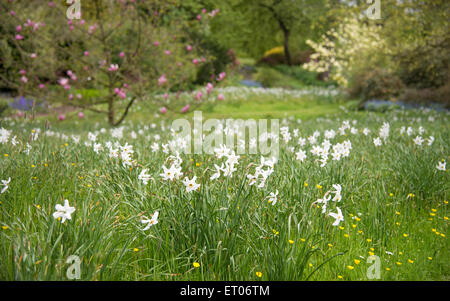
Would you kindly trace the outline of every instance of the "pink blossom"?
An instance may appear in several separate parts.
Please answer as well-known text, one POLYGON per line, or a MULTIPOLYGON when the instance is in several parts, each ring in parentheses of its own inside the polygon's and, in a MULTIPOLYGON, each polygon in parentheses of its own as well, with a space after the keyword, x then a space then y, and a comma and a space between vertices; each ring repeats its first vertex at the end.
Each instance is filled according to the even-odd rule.
POLYGON ((14 16, 16 15, 15 11, 11 11, 10 13, 13 17, 14 16))
POLYGON ((27 83, 28 82, 28 78, 24 76, 23 77, 22 75, 21 80, 23 83, 27 83))
POLYGON ((201 18, 201 15, 197 15, 196 19, 197 17, 197 21, 198 19, 200 22, 201 18))
POLYGON ((199 61, 197 60, 199 59, 193 59, 193 61, 192 61, 194 65, 197 65, 199 61))
POLYGON ((203 94, 200 90, 199 92, 196 93, 195 98, 196 100, 200 100, 202 98, 203 94))
POLYGON ((88 51, 84 51, 84 56, 89 56, 89 52, 88 51))
POLYGON ((81 118, 79 119, 84 118, 84 113, 83 112, 79 112, 78 115, 78 117, 81 118))
POLYGON ((22 111, 18 111, 17 114, 18 117, 23 117, 23 115, 24 115, 22 111))
POLYGON ((202 10, 203 15, 204 14, 208 13, 207 12, 207 11, 204 7, 202 10))
POLYGON ((186 113, 189 109, 190 108, 189 104, 185 106, 181 109, 181 111, 182 113, 186 113))
POLYGON ((165 75, 162 75, 158 80, 158 85, 162 85, 166 83, 167 81, 167 79, 165 75))
POLYGON ((37 57, 37 54, 35 53, 33 53, 29 56, 34 59, 35 58, 37 57))
POLYGON ((157 41, 156 41, 152 44, 155 46, 159 46, 161 44, 157 41))
POLYGON ((187 45, 186 48, 186 50, 190 52, 192 50, 192 46, 191 45, 187 45))
POLYGON ((218 100, 224 100, 224 95, 223 94, 219 94, 218 96, 218 100))
POLYGON ((208 83, 206 87, 208 95, 209 94, 210 94, 214 87, 213 86, 211 83, 208 83))
POLYGON ((60 120, 61 121, 65 120, 65 115, 61 114, 58 116, 59 121, 60 120))
POLYGON ((70 99, 68 100, 72 100, 73 98, 73 94, 69 94, 68 98, 70 99))
POLYGON ((85 24, 85 20, 83 19, 79 21, 79 23, 80 25, 84 25, 85 24))
POLYGON ((111 64, 108 70, 108 71, 113 72, 117 71, 119 68, 120 67, 116 64, 111 64))
POLYGON ((219 13, 219 9, 216 9, 212 11, 209 13, 209 16, 213 18, 214 17, 219 13))
POLYGON ((18 34, 15 36, 16 40, 22 40, 23 38, 23 36, 19 34, 18 34))
POLYGON ((21 70, 18 72, 22 75, 25 75, 26 73, 26 71, 22 69, 23 70, 21 70))
POLYGON ((222 72, 218 75, 220 76, 216 79, 219 81, 221 81, 226 77, 226 73, 225 72, 222 72))
POLYGON ((22 26, 20 25, 19 24, 16 28, 16 31, 19 32, 22 30, 22 26))
POLYGON ((167 110, 166 107, 162 107, 160 110, 160 111, 162 114, 166 114, 167 110))
POLYGON ((90 34, 94 33, 94 32, 97 28, 98 27, 97 24, 95 24, 90 26, 89 25, 88 33, 90 34))
POLYGON ((51 7, 55 6, 54 5, 54 2, 52 1, 47 4, 51 7))
POLYGON ((115 88, 115 90, 114 90, 117 95, 122 99, 125 99, 126 97, 126 92, 122 89, 115 88))
POLYGON ((39 89, 44 89, 45 87, 45 85, 43 84, 39 84, 39 89))
POLYGON ((169 96, 166 92, 164 95, 165 100, 166 98, 167 100, 169 96))
POLYGON ((118 55, 122 58, 126 55, 124 54, 126 53, 122 52, 118 55))
POLYGON ((69 80, 66 78, 62 78, 58 80, 58 83, 62 86, 67 90, 68 90, 67 87, 71 87, 68 84, 69 80))
POLYGON ((165 50, 165 54, 168 55, 172 54, 171 53, 171 51, 169 50, 165 50))

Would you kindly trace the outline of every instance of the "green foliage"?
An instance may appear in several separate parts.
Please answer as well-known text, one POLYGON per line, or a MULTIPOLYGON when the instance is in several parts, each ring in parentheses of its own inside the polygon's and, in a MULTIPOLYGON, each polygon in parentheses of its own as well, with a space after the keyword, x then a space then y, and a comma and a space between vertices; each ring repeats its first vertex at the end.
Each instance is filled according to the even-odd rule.
POLYGON ((352 97, 360 97, 364 100, 376 99, 391 100, 396 100, 403 92, 405 87, 400 78, 388 71, 383 69, 374 69, 372 70, 364 71, 359 74, 355 74, 352 82, 350 86, 349 92, 352 97))
POLYGON ((228 49, 221 45, 214 39, 209 35, 202 34, 198 32, 190 32, 190 35, 194 43, 198 45, 202 49, 203 53, 207 54, 210 59, 207 63, 203 64, 198 70, 196 76, 195 84, 202 85, 209 82, 213 81, 214 77, 215 79, 219 73, 224 72, 229 64, 233 62, 235 58, 231 54, 228 49))
POLYGON ((336 83, 332 81, 325 81, 319 80, 319 73, 307 70, 300 66, 294 66, 280 65, 275 67, 275 69, 299 81, 303 84, 309 86, 325 86, 336 85, 336 83))
POLYGON ((278 65, 274 67, 268 67, 263 65, 257 68, 257 72, 255 75, 255 80, 262 83, 264 87, 279 87, 296 89, 300 89, 307 86, 321 86, 323 87, 333 85, 333 82, 327 82, 319 80, 319 75, 315 72, 310 71, 306 70, 299 66, 278 65))
POLYGON ((409 88, 405 89, 404 93, 398 98, 405 102, 425 104, 436 103, 443 104, 447 109, 450 108, 450 97, 449 99, 450 91, 450 81, 447 84, 438 88, 429 88, 421 89, 409 88))

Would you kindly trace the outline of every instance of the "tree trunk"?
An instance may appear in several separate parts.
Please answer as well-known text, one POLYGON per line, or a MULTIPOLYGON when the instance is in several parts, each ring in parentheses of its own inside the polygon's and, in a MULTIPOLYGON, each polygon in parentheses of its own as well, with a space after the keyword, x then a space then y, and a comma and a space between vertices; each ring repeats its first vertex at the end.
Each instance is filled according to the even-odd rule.
POLYGON ((284 48, 285 58, 288 65, 290 66, 292 65, 291 56, 289 49, 289 45, 290 31, 288 30, 283 30, 284 34, 284 48))

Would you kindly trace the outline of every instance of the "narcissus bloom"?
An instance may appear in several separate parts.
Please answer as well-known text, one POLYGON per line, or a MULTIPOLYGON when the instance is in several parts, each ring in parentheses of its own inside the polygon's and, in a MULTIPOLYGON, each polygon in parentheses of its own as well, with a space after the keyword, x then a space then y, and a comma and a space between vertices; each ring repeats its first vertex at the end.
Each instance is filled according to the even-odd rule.
POLYGON ((157 224, 158 222, 157 218, 158 220, 159 213, 157 210, 153 215, 151 219, 147 219, 145 218, 141 220, 141 223, 146 224, 148 225, 143 229, 144 231, 149 229, 152 226, 157 224))
POLYGON ((1 180, 2 184, 0 184, 4 186, 1 191, 0 194, 2 194, 8 189, 10 181, 11 181, 11 179, 9 176, 8 180, 1 180))
POLYGON ((53 213, 53 217, 56 219, 61 218, 61 223, 64 223, 66 219, 71 219, 71 214, 75 211, 75 207, 71 207, 69 206, 69 202, 66 198, 66 200, 64 200, 64 206, 63 206, 59 204, 56 205, 55 208, 57 211, 53 213))
POLYGON ((275 205, 277 201, 278 198, 277 197, 279 192, 278 191, 277 189, 275 193, 271 192, 269 196, 268 195, 269 200, 268 202, 273 204, 271 205, 275 205))
POLYGON ((341 209, 338 207, 336 207, 336 208, 338 212, 336 213, 329 213, 328 215, 334 218, 336 219, 332 225, 334 226, 338 226, 341 221, 344 221, 344 217, 343 217, 341 209))
POLYGON ((138 179, 143 181, 144 185, 148 185, 147 184, 150 179, 151 178, 149 174, 147 174, 148 169, 143 169, 140 174, 139 173, 138 179))
POLYGON ((438 162, 438 165, 436 167, 437 169, 442 171, 446 171, 446 162, 444 161, 442 162, 438 162))
POLYGON ((190 181, 186 176, 185 179, 183 181, 184 186, 185 184, 186 190, 187 192, 191 192, 197 190, 200 186, 201 185, 196 183, 197 176, 194 176, 190 181))

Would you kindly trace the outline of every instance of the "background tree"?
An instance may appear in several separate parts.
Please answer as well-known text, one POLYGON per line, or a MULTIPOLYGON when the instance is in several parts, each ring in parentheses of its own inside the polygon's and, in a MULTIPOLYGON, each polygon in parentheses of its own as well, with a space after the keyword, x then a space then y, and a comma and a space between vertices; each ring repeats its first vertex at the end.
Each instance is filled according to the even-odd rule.
MULTIPOLYGON (((195 20, 187 24, 185 19, 177 18, 172 15, 171 2, 151 1, 130 1, 108 2, 97 0, 92 1, 82 9, 81 19, 68 20, 66 16, 67 4, 37 0, 31 4, 27 1, 2 2, 0 11, 2 22, 0 30, 3 34, 0 45, 3 72, 0 76, 0 80, 9 87, 13 88, 19 96, 31 95, 37 99, 66 104, 106 114, 110 125, 118 125, 124 120, 133 104, 138 100, 148 99, 153 95, 186 90, 196 77, 196 69, 208 60, 207 54, 201 52, 195 43, 186 32, 185 28, 189 27, 193 31, 202 29, 214 15, 205 14, 203 20, 195 20)), ((172 102, 173 110, 178 106, 172 102)))

